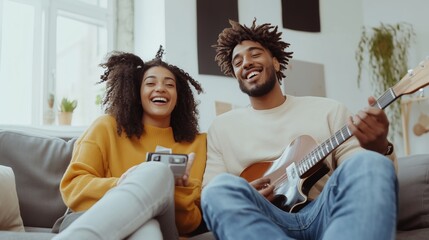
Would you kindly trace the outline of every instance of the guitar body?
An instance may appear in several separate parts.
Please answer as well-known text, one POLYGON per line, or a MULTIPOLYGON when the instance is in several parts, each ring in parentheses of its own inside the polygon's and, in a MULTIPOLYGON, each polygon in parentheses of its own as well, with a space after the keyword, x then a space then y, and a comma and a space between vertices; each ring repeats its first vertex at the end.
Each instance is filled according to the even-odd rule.
POLYGON ((302 208, 308 201, 307 195, 310 187, 329 171, 326 165, 322 163, 315 167, 302 178, 298 174, 296 167, 304 156, 308 154, 316 146, 316 142, 309 135, 303 135, 294 140, 285 150, 279 158, 273 161, 266 161, 253 164, 246 168, 240 175, 248 181, 250 182, 259 178, 265 177, 271 179, 271 184, 275 186, 274 191, 274 197, 272 203, 283 210, 290 212, 295 212, 302 208))

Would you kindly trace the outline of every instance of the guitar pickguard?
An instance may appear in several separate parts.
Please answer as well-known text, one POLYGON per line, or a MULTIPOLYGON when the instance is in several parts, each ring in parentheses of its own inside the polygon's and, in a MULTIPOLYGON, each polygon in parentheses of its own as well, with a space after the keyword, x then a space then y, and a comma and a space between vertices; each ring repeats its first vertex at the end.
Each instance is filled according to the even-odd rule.
POLYGON ((290 206, 300 200, 300 194, 299 194, 297 186, 299 185, 299 181, 301 180, 297 171, 297 168, 294 162, 293 163, 289 165, 286 169, 287 178, 289 183, 292 187, 289 187, 285 192, 286 198, 287 196, 286 203, 286 204, 290 206))

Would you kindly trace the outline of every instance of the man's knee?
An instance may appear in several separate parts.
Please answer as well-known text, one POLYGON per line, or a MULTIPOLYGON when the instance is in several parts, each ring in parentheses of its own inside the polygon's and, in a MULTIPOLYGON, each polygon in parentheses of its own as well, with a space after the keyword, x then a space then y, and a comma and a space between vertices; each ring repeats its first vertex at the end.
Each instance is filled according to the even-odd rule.
POLYGON ((386 171, 390 171, 394 174, 394 165, 392 161, 388 158, 378 153, 371 151, 365 151, 354 154, 350 159, 349 159, 344 162, 344 167, 350 169, 363 169, 370 170, 370 169, 386 171))
POLYGON ((202 195, 202 206, 208 202, 217 202, 216 198, 217 199, 222 198, 222 196, 229 195, 239 192, 243 193, 246 191, 247 183, 243 178, 226 173, 222 173, 211 180, 211 181, 207 186, 203 188, 202 195))
POLYGON ((381 187, 386 186, 397 186, 397 178, 396 173, 393 162, 388 158, 382 155, 375 152, 369 151, 366 151, 357 153, 349 159, 343 162, 341 173, 345 175, 346 178, 353 179, 361 179, 354 184, 359 183, 365 185, 370 185, 374 187, 376 185, 381 187))

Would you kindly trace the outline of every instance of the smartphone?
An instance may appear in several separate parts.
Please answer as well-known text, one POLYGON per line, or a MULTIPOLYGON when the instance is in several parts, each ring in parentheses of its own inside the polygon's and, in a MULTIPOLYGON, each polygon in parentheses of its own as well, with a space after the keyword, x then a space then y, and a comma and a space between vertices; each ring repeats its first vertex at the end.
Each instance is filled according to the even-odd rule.
POLYGON ((172 171, 175 177, 181 177, 185 174, 186 168, 188 161, 188 155, 186 154, 177 154, 165 153, 149 152, 151 153, 147 153, 147 161, 153 161, 160 162, 164 163, 168 165, 172 171))

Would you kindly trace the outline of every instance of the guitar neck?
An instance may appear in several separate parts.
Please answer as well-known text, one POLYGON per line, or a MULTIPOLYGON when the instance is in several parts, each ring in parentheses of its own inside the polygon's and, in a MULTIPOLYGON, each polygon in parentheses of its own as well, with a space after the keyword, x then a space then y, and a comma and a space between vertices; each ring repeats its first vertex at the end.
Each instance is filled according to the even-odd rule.
MULTIPOLYGON (((353 135, 346 124, 341 129, 334 133, 334 135, 329 138, 322 143, 314 149, 301 160, 298 165, 298 170, 301 177, 309 170, 321 161, 327 157, 330 153, 347 140, 353 135)), ((378 98, 376 102, 373 106, 376 106, 380 109, 384 109, 398 98, 392 88, 390 88, 385 92, 383 93, 381 97, 378 98)))

